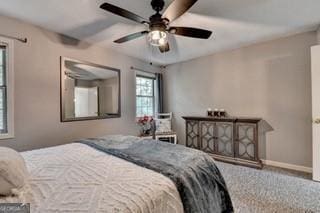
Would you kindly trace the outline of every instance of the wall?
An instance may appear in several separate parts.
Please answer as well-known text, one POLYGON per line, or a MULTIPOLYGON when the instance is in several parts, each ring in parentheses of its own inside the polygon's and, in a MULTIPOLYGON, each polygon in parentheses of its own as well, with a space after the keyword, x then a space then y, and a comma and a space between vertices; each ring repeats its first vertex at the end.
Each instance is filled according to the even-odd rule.
POLYGON ((237 116, 246 116, 263 117, 275 130, 267 134, 265 150, 267 160, 277 161, 292 164, 311 167, 312 162, 311 119, 311 92, 310 49, 317 41, 315 31, 276 40, 231 51, 224 52, 178 64, 168 66, 164 74, 165 90, 165 110, 174 112, 174 127, 178 133, 179 143, 185 144, 185 131, 184 122, 181 116, 186 115, 204 115, 208 107, 226 109, 229 114, 237 116))
POLYGON ((14 35, 28 38, 28 43, 24 44, 16 41, 14 46, 15 98, 15 139, 0 140, 0 146, 7 146, 21 151, 67 143, 79 138, 99 136, 110 134, 138 134, 138 128, 135 122, 135 82, 134 77, 135 73, 129 68, 132 66, 151 71, 159 71, 157 67, 152 67, 142 61, 96 46, 66 38, 59 35, 17 20, 0 16, 0 34, 14 35), (116 68, 121 69, 121 98, 122 114, 121 118, 90 121, 83 121, 64 123, 60 123, 60 56, 65 56, 71 58, 87 61, 116 68))

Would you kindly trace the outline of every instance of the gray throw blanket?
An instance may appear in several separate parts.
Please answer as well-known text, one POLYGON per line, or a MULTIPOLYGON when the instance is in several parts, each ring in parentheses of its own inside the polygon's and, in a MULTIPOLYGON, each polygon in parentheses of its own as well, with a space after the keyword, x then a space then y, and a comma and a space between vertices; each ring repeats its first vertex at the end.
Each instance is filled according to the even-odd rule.
POLYGON ((76 142, 85 144, 108 154, 115 156, 165 175, 174 182, 180 195, 186 213, 208 213, 233 212, 233 207, 225 182, 214 161, 210 156, 200 151, 188 148, 181 145, 174 145, 169 143, 161 142, 149 139, 141 139, 136 137, 124 136, 109 136, 103 138, 85 139, 76 142))

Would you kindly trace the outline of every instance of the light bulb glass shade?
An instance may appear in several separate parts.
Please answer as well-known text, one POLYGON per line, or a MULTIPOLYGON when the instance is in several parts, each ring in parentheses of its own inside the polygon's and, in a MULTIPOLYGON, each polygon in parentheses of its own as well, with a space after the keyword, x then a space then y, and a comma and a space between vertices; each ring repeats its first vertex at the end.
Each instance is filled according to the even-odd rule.
POLYGON ((167 33, 163 31, 154 30, 154 31, 149 32, 148 36, 148 40, 151 45, 156 46, 161 46, 166 44, 168 40, 167 33))

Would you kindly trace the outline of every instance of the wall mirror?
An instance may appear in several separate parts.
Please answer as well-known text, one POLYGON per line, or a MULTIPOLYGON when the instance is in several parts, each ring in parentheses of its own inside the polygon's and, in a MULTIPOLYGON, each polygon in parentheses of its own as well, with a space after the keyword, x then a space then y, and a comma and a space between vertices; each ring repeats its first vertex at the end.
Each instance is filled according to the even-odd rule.
POLYGON ((121 70, 109 67, 63 57, 61 57, 61 122, 83 120, 101 119, 119 117, 121 116, 120 108, 120 71, 121 70))

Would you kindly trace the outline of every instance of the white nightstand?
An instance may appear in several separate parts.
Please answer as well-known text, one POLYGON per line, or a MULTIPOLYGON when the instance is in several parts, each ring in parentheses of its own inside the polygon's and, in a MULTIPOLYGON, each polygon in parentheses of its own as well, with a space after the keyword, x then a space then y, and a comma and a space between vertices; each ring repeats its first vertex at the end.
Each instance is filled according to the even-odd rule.
MULTIPOLYGON (((170 140, 168 142, 173 143, 173 144, 177 144, 177 134, 174 132, 170 132, 166 133, 156 133, 155 136, 155 140, 159 141, 163 141, 166 142, 168 141, 166 140, 170 140)), ((149 136, 139 136, 142 138, 149 139, 153 139, 153 136, 151 135, 147 135, 149 136)))
POLYGON ((177 144, 177 134, 174 132, 170 132, 168 133, 156 133, 155 138, 156 140, 160 140, 161 142, 161 139, 164 139, 165 142, 167 138, 168 139, 170 143, 173 139, 173 143, 172 141, 173 144, 177 144))

